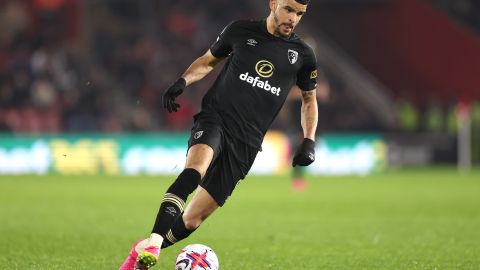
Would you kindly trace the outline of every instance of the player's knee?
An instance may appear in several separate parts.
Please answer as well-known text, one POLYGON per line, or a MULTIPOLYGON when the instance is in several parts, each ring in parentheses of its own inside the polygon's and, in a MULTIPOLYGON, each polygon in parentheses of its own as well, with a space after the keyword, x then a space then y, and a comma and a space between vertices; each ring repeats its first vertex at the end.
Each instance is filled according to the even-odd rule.
POLYGON ((200 225, 204 221, 198 218, 191 218, 189 219, 184 220, 186 230, 192 230, 190 231, 196 230, 200 225))
POLYGON ((189 168, 194 169, 199 172, 202 178, 203 178, 212 160, 214 155, 214 151, 209 145, 203 144, 199 144, 192 146, 189 150, 187 154, 187 159, 186 163, 185 168, 189 168))
POLYGON ((195 230, 202 224, 206 217, 204 217, 200 215, 193 215, 185 214, 184 212, 183 218, 186 230, 191 230, 191 231, 195 230))

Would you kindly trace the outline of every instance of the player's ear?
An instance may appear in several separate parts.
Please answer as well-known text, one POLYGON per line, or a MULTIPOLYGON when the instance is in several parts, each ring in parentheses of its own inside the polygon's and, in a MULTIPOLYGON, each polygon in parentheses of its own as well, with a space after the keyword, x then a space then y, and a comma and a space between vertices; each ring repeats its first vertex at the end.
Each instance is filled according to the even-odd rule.
POLYGON ((272 12, 275 12, 277 3, 277 0, 270 0, 269 3, 270 8, 272 12))

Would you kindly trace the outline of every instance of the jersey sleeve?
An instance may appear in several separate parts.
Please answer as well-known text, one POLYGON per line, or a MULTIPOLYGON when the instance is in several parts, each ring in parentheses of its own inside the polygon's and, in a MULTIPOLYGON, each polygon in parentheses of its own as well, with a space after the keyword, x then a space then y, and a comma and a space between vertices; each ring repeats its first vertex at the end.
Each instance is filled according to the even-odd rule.
POLYGON ((309 91, 314 89, 317 85, 317 78, 318 74, 317 67, 317 62, 315 54, 311 48, 308 48, 303 65, 300 69, 297 74, 297 80, 296 84, 304 91, 309 91))
POLYGON ((232 41, 235 29, 235 22, 232 22, 229 24, 224 28, 210 48, 211 54, 217 58, 222 58, 227 56, 232 52, 233 48, 233 41, 232 41))

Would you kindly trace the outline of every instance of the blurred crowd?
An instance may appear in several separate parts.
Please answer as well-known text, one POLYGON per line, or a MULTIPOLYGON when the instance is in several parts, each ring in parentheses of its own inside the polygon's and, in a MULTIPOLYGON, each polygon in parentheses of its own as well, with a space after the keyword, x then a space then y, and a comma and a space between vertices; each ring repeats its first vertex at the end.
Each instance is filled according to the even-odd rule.
POLYGON ((47 1, 1 1, 0 18, 0 130, 11 130, 23 132, 44 130, 53 132, 61 130, 62 123, 61 114, 62 102, 59 93, 63 91, 73 91, 75 72, 67 52, 62 44, 69 39, 73 39, 76 34, 75 29, 75 11, 72 5, 56 5, 47 1))
POLYGON ((456 18, 468 27, 480 34, 480 1, 476 0, 431 0, 435 5, 444 10, 451 16, 456 18))
POLYGON ((62 0, 31 0, 19 1, 0 1, 0 131, 29 132, 90 131, 108 131, 185 130, 191 123, 191 116, 199 107, 199 100, 213 80, 213 75, 193 86, 180 98, 181 110, 176 115, 169 115, 161 111, 160 95, 166 87, 175 80, 194 59, 204 53, 220 31, 233 18, 249 18, 251 9, 242 1, 227 2, 219 0, 201 1, 171 1, 167 0, 145 1, 116 0, 94 1, 62 0))
MULTIPOLYGON (((178 100, 182 107, 177 114, 167 114, 161 107, 161 94, 185 69, 197 57, 205 52, 225 25, 235 19, 257 18, 256 11, 258 4, 254 1, 224 1, 220 0, 198 1, 178 1, 166 0, 144 1, 118 0, 90 1, 66 0, 41 0, 7 1, 3 0, 0 7, 1 34, 0 41, 0 131, 40 133, 91 131, 120 132, 125 131, 186 130, 192 125, 192 115, 198 111, 201 98, 213 82, 218 71, 190 87, 178 100)), ((321 102, 319 127, 322 131, 349 130, 368 130, 372 128, 372 118, 356 105, 355 101, 350 102, 339 81, 330 85, 339 86, 331 97, 329 103, 321 102)), ((298 97, 290 99, 273 127, 294 131, 300 128, 300 107, 298 97)))
POLYGON ((109 74, 121 92, 126 103, 123 107, 128 107, 129 123, 126 129, 137 131, 165 129, 172 130, 185 130, 191 126, 193 114, 199 110, 201 98, 216 77, 211 76, 191 86, 178 100, 181 105, 179 112, 174 114, 167 114, 161 106, 161 96, 164 90, 177 79, 196 58, 205 53, 223 27, 234 18, 249 18, 253 9, 241 1, 171 1, 167 0, 141 1, 118 0, 92 3, 89 8, 94 19, 91 28, 94 32, 91 39, 92 51, 99 66, 109 74))
MULTIPOLYGON (((145 1, 119 0, 86 1, 76 0, 0 0, 0 132, 26 132, 31 133, 84 132, 160 131, 164 130, 185 131, 191 127, 193 114, 199 111, 201 98, 213 82, 219 69, 189 88, 178 100, 182 107, 178 113, 168 114, 161 106, 161 96, 164 90, 177 79, 193 60, 205 52, 225 25, 236 19, 259 18, 257 12, 258 4, 255 0, 231 1, 218 0, 198 1, 153 0, 145 1)), ((347 93, 340 80, 335 79, 335 73, 324 67, 322 81, 319 85, 319 132, 358 131, 384 131, 364 107, 347 93)), ((280 114, 273 127, 295 133, 300 129, 300 102, 298 97, 288 98, 285 108, 280 114)), ((399 127, 406 130, 415 130, 418 124, 416 107, 408 106, 407 101, 399 103, 399 127)))

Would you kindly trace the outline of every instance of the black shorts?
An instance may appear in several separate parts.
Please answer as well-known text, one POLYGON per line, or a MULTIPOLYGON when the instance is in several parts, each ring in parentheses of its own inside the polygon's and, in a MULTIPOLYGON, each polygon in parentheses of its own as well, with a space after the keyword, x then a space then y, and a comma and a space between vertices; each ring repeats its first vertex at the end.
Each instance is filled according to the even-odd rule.
POLYGON ((200 185, 212 196, 219 206, 222 206, 233 191, 240 180, 245 178, 253 163, 258 152, 258 150, 231 136, 224 130, 218 118, 209 116, 201 113, 194 117, 195 121, 188 144, 189 148, 197 144, 205 144, 210 146, 214 151, 214 157, 200 185))

